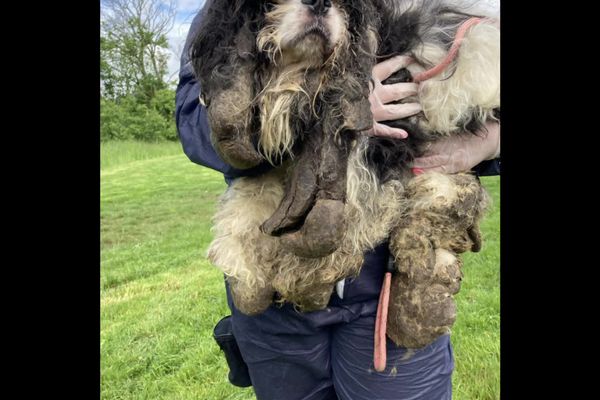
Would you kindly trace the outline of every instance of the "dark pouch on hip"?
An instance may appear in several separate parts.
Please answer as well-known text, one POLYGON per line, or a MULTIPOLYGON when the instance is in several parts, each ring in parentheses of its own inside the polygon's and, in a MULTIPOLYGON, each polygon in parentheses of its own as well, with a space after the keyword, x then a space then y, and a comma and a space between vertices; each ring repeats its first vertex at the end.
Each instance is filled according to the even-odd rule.
POLYGON ((213 337, 225 355, 230 371, 228 377, 231 384, 240 387, 247 387, 252 386, 247 365, 243 359, 232 330, 231 321, 231 316, 226 316, 219 321, 216 325, 213 332, 213 337))

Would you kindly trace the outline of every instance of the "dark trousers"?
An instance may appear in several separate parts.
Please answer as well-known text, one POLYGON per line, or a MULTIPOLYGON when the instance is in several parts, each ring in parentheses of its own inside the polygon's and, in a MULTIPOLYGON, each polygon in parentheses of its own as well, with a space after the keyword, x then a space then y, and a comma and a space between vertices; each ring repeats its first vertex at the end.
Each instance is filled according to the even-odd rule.
POLYGON ((233 305, 228 290, 228 299, 232 312, 232 327, 242 355, 248 367, 253 386, 258 400, 409 400, 442 400, 451 399, 451 376, 454 366, 452 348, 448 336, 443 336, 423 349, 411 350, 397 347, 388 338, 387 345, 387 366, 384 372, 378 373, 373 368, 374 325, 378 299, 386 263, 389 256, 386 244, 367 254, 360 276, 353 280, 346 281, 342 300, 334 293, 328 307, 324 310, 308 313, 298 313, 288 303, 281 307, 272 305, 265 313, 251 317, 240 313, 233 305))

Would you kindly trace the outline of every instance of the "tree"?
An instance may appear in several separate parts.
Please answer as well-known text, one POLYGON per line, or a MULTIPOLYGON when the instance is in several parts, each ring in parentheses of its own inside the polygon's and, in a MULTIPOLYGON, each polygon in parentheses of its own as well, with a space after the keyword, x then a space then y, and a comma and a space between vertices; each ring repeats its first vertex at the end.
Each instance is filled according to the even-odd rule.
POLYGON ((168 43, 166 35, 173 26, 176 9, 176 0, 101 0, 101 91, 103 98, 116 99, 129 95, 134 95, 140 102, 148 105, 158 90, 166 88, 165 75, 167 71, 168 51, 168 43))

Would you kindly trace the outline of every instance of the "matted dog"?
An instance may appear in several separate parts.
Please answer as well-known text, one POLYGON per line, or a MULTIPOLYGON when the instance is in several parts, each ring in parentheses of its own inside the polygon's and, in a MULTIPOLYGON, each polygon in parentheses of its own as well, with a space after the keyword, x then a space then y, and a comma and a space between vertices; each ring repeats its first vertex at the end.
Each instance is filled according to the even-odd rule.
POLYGON ((499 30, 497 25, 438 0, 409 1, 395 0, 209 0, 202 24, 192 46, 193 67, 202 87, 202 100, 207 107, 213 144, 222 159, 236 168, 251 168, 267 159, 275 168, 262 176, 237 178, 222 197, 214 219, 214 239, 209 248, 209 259, 226 274, 236 308, 247 315, 261 313, 275 301, 294 303, 300 311, 325 309, 337 281, 359 275, 364 253, 388 239, 396 271, 392 283, 387 333, 398 345, 412 348, 424 346, 449 330, 456 317, 453 295, 460 289, 461 263, 457 253, 480 250, 481 242, 478 225, 489 199, 475 176, 467 173, 450 175, 430 172, 415 177, 409 168, 413 158, 422 154, 428 144, 447 136, 479 131, 487 120, 499 118, 499 30), (413 117, 388 123, 409 132, 408 140, 368 137, 363 133, 374 125, 368 98, 373 65, 396 55, 410 55, 416 62, 392 76, 388 82, 420 81, 418 100, 424 111, 413 117), (458 53, 454 38, 464 34, 458 53))

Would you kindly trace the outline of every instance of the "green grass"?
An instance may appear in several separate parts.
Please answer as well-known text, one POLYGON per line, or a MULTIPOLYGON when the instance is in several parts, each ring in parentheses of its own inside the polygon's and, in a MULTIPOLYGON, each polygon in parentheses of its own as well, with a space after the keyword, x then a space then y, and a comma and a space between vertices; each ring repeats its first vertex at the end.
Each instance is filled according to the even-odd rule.
POLYGON ((500 177, 482 177, 482 182, 492 197, 491 207, 481 227, 484 242, 482 251, 478 253, 467 253, 463 255, 464 265, 463 269, 464 275, 460 293, 456 296, 458 313, 456 322, 453 329, 452 340, 454 347, 456 368, 453 377, 453 399, 491 400, 500 398, 500 247, 500 203, 499 199, 500 185, 500 177))
MULTIPOLYGON (((212 329, 217 321, 227 313, 222 274, 205 259, 205 251, 211 239, 210 222, 218 196, 226 188, 221 174, 193 164, 185 157, 178 143, 153 144, 129 142, 102 143, 101 157, 101 399, 106 400, 161 399, 186 400, 255 399, 252 390, 234 387, 227 382, 227 365, 212 337, 212 329)), ((456 368, 454 375, 454 399, 499 399, 499 178, 482 178, 494 199, 492 210, 483 225, 485 244, 482 253, 466 255, 462 290, 457 296, 459 315, 453 333, 456 368)))
POLYGON ((178 142, 170 142, 152 143, 137 141, 110 141, 101 143, 101 169, 109 168, 123 164, 127 164, 136 161, 145 160, 168 155, 183 155, 181 144, 178 142))

